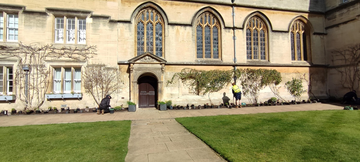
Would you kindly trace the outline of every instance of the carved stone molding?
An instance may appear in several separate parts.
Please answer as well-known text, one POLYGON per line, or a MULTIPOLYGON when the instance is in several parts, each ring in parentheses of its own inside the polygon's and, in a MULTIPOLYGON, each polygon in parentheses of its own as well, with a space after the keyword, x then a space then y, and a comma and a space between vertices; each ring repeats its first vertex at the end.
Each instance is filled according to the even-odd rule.
POLYGON ((148 56, 145 57, 137 61, 138 62, 146 63, 150 63, 159 62, 157 61, 152 58, 148 56))

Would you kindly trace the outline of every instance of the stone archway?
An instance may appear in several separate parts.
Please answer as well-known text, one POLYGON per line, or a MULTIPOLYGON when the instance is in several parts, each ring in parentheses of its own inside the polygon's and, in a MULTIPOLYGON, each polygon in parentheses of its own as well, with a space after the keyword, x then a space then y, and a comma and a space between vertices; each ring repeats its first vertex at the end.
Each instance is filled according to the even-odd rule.
POLYGON ((147 73, 139 77, 138 82, 138 90, 139 97, 138 95, 139 101, 138 99, 139 107, 142 108, 147 108, 156 107, 156 103, 158 99, 158 82, 156 77, 151 74, 147 73))

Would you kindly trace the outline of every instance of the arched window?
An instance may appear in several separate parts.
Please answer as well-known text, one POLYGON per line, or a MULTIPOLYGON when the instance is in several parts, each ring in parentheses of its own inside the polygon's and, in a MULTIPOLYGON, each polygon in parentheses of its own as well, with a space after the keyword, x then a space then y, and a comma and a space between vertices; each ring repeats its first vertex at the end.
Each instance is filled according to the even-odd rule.
POLYGON ((307 36, 306 27, 305 23, 300 20, 296 20, 293 24, 291 28, 290 36, 291 40, 291 57, 292 61, 306 61, 308 60, 307 53, 307 36))
POLYGON ((246 39, 247 59, 250 60, 268 60, 268 33, 267 28, 265 22, 258 17, 256 16, 255 16, 251 18, 247 24, 246 29, 246 39))
POLYGON ((155 10, 152 8, 147 8, 140 11, 136 18, 136 55, 140 55, 146 52, 150 52, 160 57, 163 57, 164 53, 164 23, 163 19, 159 13, 155 10))
POLYGON ((197 58, 215 59, 219 59, 221 57, 220 50, 220 24, 216 17, 211 13, 209 12, 204 12, 197 18, 196 29, 196 49, 197 58))

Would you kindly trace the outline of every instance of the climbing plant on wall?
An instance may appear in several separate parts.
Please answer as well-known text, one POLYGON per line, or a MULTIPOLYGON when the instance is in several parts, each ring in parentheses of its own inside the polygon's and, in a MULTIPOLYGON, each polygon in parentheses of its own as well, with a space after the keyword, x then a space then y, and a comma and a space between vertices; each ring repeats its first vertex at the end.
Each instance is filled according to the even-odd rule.
POLYGON ((301 96, 302 92, 303 93, 307 91, 303 89, 302 81, 301 79, 293 78, 292 79, 292 80, 285 83, 286 86, 291 95, 296 99, 294 100, 299 100, 301 96))
POLYGON ((208 71, 200 70, 186 68, 181 70, 181 72, 174 74, 171 80, 168 81, 168 85, 173 83, 175 78, 179 78, 182 82, 187 83, 188 86, 192 87, 197 95, 209 93, 216 92, 222 89, 228 84, 231 82, 232 76, 232 71, 230 70, 226 71, 220 70, 212 70, 208 71))
POLYGON ((258 101, 258 95, 259 91, 267 86, 272 85, 279 85, 282 80, 281 73, 275 70, 261 69, 252 69, 246 68, 248 69, 237 69, 234 73, 234 74, 238 79, 241 83, 242 87, 242 93, 246 96, 250 96, 252 101, 252 102, 257 103, 258 101))

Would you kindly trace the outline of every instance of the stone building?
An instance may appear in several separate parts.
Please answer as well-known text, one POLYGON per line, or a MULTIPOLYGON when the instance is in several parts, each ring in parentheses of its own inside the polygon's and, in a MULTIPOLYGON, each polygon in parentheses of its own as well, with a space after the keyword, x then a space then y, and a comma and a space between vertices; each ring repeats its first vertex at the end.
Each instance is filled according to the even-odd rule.
MULTIPOLYGON (((40 108, 65 105, 71 108, 95 107, 96 104, 91 96, 85 92, 81 75, 88 64, 102 64, 119 69, 122 87, 113 94, 112 106, 126 105, 126 101, 133 101, 140 107, 154 107, 158 101, 172 100, 173 104, 179 105, 212 103, 219 104, 224 94, 232 97, 230 85, 218 92, 207 95, 195 95, 187 85, 179 81, 172 84, 167 84, 173 75, 185 68, 201 70, 230 70, 235 68, 274 69, 280 72, 283 80, 279 90, 282 97, 289 100, 293 99, 284 86, 285 82, 298 77, 303 79, 303 85, 309 92, 302 95, 302 100, 313 96, 324 98, 331 96, 340 96, 346 91, 338 83, 339 76, 336 72, 336 67, 332 59, 332 51, 358 43, 360 38, 359 26, 360 0, 276 0, 261 1, 257 0, 218 0, 154 0, 150 1, 136 0, 46 0, 29 1, 21 0, 3 0, 0 4, 0 47, 14 47, 21 43, 28 45, 52 45, 58 48, 66 47, 78 50, 95 44, 98 54, 86 61, 78 61, 56 58, 45 60, 45 65, 49 70, 47 94, 60 94, 54 99, 46 99, 40 108), (71 93, 82 94, 74 99, 63 97, 71 93)), ((23 109, 25 102, 19 99, 23 91, 16 81, 16 71, 22 71, 18 68, 19 58, 0 56, 0 91, 2 95, 0 109, 23 109)), ((264 102, 275 95, 268 87, 260 92, 259 100, 264 102)), ((250 102, 245 95, 242 101, 250 102)))

